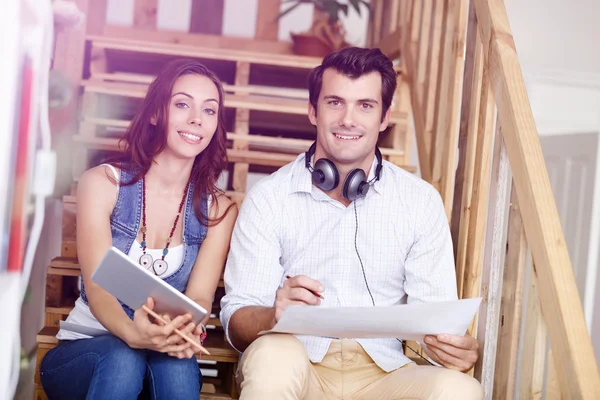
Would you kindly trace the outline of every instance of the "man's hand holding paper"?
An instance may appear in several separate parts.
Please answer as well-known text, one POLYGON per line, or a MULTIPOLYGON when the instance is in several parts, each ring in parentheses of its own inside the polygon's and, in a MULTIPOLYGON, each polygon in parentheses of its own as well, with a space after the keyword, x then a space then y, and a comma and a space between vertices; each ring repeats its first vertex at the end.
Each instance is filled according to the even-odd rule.
MULTIPOLYGON (((404 340, 412 340, 423 342, 426 336, 446 334, 463 337, 479 306, 481 298, 450 301, 415 303, 392 306, 366 307, 304 307, 290 304, 281 315, 273 329, 260 333, 283 333, 340 338, 398 338, 404 340)), ((457 350, 450 350, 438 340, 435 352, 439 359, 442 350, 447 349, 450 355, 457 355, 457 350)), ((473 345, 470 340, 466 339, 466 348, 453 346, 460 350, 472 350, 473 345)))
POLYGON ((362 321, 363 317, 368 318, 369 313, 364 313, 363 307, 328 307, 321 310, 296 310, 292 307, 291 314, 280 323, 285 311, 291 306, 320 306, 324 286, 318 281, 303 275, 292 276, 287 276, 276 296, 273 328, 269 331, 262 331, 261 335, 272 332, 342 338, 379 337, 393 337, 405 340, 416 340, 420 342, 428 356, 436 363, 447 368, 465 372, 473 367, 478 358, 479 345, 476 339, 464 334, 478 307, 480 299, 473 299, 436 303, 422 303, 379 308, 376 319, 372 321, 362 321), (445 331, 443 324, 439 325, 433 321, 439 322, 438 314, 451 318, 445 331), (406 314, 396 326, 392 326, 396 321, 394 310, 406 314), (420 331, 422 336, 415 338, 413 330, 420 331), (321 318, 325 320, 325 327, 317 322, 321 318), (443 311, 435 307, 444 303, 443 311), (387 311, 390 319, 386 322, 384 317, 387 311), (357 325, 362 325, 358 331, 357 325))
POLYGON ((467 335, 463 336, 446 334, 440 334, 438 335, 429 335, 425 336, 425 344, 424 349, 431 359, 447 368, 465 372, 472 368, 478 359, 478 354, 479 346, 478 342, 474 337, 467 335))

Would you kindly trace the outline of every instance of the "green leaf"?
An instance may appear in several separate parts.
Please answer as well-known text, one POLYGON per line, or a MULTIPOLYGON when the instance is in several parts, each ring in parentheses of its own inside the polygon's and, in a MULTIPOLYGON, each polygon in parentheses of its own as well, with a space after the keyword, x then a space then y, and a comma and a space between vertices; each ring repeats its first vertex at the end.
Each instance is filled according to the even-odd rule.
POLYGON ((350 0, 350 4, 351 4, 358 14, 359 16, 361 15, 360 4, 360 0, 350 0))
POLYGON ((347 4, 342 4, 341 3, 340 8, 346 17, 348 14, 348 12, 349 8, 347 4))
POLYGON ((370 13, 371 11, 371 4, 367 1, 363 0, 359 0, 360 2, 361 3, 367 8, 370 13))
MULTIPOLYGON (((329 22, 331 23, 335 23, 339 18, 340 4, 339 4, 334 0, 331 0, 327 1, 323 1, 320 6, 317 7, 329 15, 329 22)), ((315 5, 317 5, 316 2, 315 0, 315 5)))
POLYGON ((322 11, 326 11, 326 4, 327 4, 329 0, 313 0, 311 1, 309 0, 308 3, 312 3, 318 9, 322 11))
POLYGON ((276 18, 279 19, 291 12, 301 4, 313 4, 315 8, 329 15, 329 23, 334 23, 338 21, 341 13, 348 17, 349 5, 350 5, 356 10, 359 16, 361 16, 361 4, 367 7, 369 13, 371 10, 369 2, 364 0, 349 0, 349 4, 343 4, 336 0, 283 0, 282 4, 294 3, 290 7, 285 10, 276 18))
POLYGON ((331 15, 337 14, 337 13, 339 9, 339 4, 338 4, 334 1, 325 1, 327 2, 323 2, 322 5, 323 9, 331 15))
MULTIPOLYGON (((361 7, 359 6, 363 5, 366 7, 368 12, 370 13, 371 11, 370 3, 368 1, 362 0, 349 0, 350 3, 357 12, 360 17, 361 15, 361 7)), ((402 0, 397 0, 400 1, 402 0)))

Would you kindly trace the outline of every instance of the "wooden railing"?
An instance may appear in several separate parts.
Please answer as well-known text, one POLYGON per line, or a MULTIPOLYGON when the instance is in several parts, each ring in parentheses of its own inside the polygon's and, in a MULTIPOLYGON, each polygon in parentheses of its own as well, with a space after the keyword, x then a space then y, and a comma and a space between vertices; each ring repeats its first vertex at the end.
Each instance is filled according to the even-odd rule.
POLYGON ((482 383, 486 397, 495 399, 552 398, 600 399, 600 378, 549 179, 503 0, 372 0, 373 16, 369 34, 371 46, 381 48, 387 55, 399 59, 409 80, 421 175, 438 189, 443 197, 454 240, 459 295, 463 298, 483 297, 482 306, 470 330, 480 340, 481 354, 473 373, 482 383))

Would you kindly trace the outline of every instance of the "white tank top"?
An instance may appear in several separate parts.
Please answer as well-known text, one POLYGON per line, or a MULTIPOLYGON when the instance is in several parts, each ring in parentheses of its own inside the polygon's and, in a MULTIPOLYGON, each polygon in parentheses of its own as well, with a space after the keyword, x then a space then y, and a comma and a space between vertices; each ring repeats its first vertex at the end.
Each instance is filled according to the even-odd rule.
MULTIPOLYGON (((88 327, 102 330, 106 330, 96 318, 92 314, 87 304, 79 297, 76 301, 73 309, 65 321, 88 327)), ((170 276, 178 270, 183 263, 184 253, 184 244, 178 246, 170 247, 165 259, 169 263, 169 268, 160 278, 164 279, 170 276)), ((76 339, 89 338, 90 336, 62 329, 60 329, 56 337, 60 340, 72 340, 76 339)), ((140 257, 143 253, 139 242, 135 240, 128 252, 128 256, 136 262, 138 262, 140 257)), ((146 248, 146 253, 150 254, 154 260, 162 256, 163 249, 150 249, 146 248)), ((118 183, 120 179, 116 170, 112 165, 106 164, 101 164, 110 167, 117 182, 117 189, 119 190, 118 183)))

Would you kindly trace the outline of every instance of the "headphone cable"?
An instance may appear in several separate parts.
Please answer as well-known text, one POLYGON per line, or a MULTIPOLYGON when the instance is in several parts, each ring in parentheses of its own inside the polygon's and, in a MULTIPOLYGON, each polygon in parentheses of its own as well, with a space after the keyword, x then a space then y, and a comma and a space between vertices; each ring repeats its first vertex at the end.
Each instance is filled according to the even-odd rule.
MULTIPOLYGON (((353 201, 354 210, 355 216, 355 235, 354 240, 356 253, 358 257, 361 267, 365 284, 368 292, 371 299, 372 305, 375 307, 374 297, 373 296, 368 283, 363 263, 361 257, 359 253, 357 244, 358 226, 358 219, 357 214, 356 201, 353 201)), ((403 344, 421 358, 431 365, 434 365, 428 359, 424 357, 415 350, 410 347, 407 343, 397 338, 396 338, 401 344, 403 344)))
POLYGON ((354 240, 356 253, 358 257, 361 267, 365 284, 373 305, 375 308, 375 302, 368 283, 363 263, 360 255, 358 249, 357 245, 358 225, 358 219, 357 214, 356 201, 353 202, 355 217, 355 235, 354 240))

